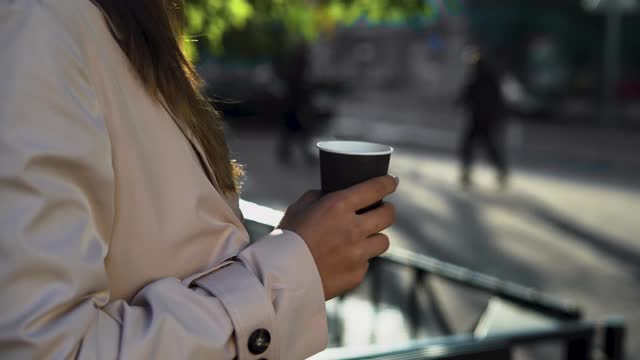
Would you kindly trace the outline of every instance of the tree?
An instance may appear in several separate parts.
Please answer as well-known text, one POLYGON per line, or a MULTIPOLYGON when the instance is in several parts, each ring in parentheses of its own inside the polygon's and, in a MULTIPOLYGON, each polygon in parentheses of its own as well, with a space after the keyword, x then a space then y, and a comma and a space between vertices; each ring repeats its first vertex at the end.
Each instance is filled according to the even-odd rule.
MULTIPOLYGON (((386 23, 401 23, 431 19, 437 15, 436 7, 429 0, 187 0, 185 5, 186 33, 184 44, 186 52, 195 59, 201 51, 209 51, 216 55, 245 58, 258 58, 271 56, 282 47, 299 40, 309 41, 314 40, 324 33, 329 33, 341 25, 349 25, 359 21, 365 21, 373 24, 386 23)), ((446 5, 453 8, 460 7, 461 0, 445 0, 446 5)))

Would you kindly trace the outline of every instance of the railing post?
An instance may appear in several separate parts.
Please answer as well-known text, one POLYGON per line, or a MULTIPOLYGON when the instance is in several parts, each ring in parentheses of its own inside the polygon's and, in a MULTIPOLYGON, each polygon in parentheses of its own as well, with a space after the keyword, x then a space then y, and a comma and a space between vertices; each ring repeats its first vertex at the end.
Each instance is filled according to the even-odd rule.
MULTIPOLYGON (((370 296, 374 311, 374 324, 376 324, 380 310, 380 306, 382 295, 382 275, 381 262, 380 258, 371 258, 369 265, 369 272, 371 276, 370 296)), ((377 342, 375 325, 374 325, 370 332, 370 342, 373 343, 377 342)))
POLYGON ((342 307, 344 300, 345 296, 344 294, 339 296, 335 299, 335 306, 334 308, 335 312, 332 317, 329 318, 329 325, 331 329, 330 334, 333 337, 330 339, 330 343, 334 343, 337 346, 344 346, 343 326, 342 307))
POLYGON ((414 277, 413 281, 414 285, 411 290, 411 293, 409 299, 409 320, 411 328, 411 334, 412 338, 417 338, 421 323, 422 319, 421 318, 422 313, 420 308, 419 295, 419 290, 423 288, 425 279, 426 272, 418 268, 414 268, 413 272, 414 277))
POLYGON ((606 321, 604 332, 604 353, 608 360, 623 360, 625 353, 625 340, 626 330, 624 322, 621 318, 612 318, 606 321))
POLYGON ((567 360, 592 360, 593 340, 593 334, 591 333, 580 337, 571 339, 567 341, 567 349, 566 347, 567 360))

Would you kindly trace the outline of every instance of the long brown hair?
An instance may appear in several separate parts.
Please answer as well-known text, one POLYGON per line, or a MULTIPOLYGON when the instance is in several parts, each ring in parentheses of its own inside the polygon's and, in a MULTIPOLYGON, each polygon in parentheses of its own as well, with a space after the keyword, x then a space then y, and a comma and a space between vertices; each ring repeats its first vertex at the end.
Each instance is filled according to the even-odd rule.
POLYGON ((224 194, 238 194, 239 180, 243 170, 231 159, 224 136, 221 118, 204 95, 202 80, 180 46, 180 39, 184 21, 183 0, 91 0, 103 11, 108 19, 114 37, 134 68, 147 91, 166 107, 179 127, 191 141, 196 141, 203 151, 206 159, 202 159, 212 168, 220 192, 224 194))

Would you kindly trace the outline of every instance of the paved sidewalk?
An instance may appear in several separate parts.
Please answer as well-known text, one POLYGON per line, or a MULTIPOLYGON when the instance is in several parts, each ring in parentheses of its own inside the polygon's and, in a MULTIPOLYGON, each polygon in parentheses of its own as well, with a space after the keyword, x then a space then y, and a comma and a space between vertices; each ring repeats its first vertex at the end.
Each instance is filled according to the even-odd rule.
MULTIPOLYGON (((542 290, 554 295, 574 300, 584 308, 589 319, 602 320, 605 316, 615 314, 623 315, 630 326, 628 342, 630 354, 640 354, 640 314, 637 310, 640 303, 640 233, 640 187, 636 185, 639 178, 613 179, 606 167, 595 179, 573 169, 558 171, 518 161, 509 191, 501 193, 495 191, 491 169, 481 163, 476 171, 477 187, 471 192, 460 191, 457 181, 458 173, 456 159, 449 153, 424 147, 399 145, 392 159, 391 171, 401 178, 401 187, 391 199, 398 208, 398 223, 388 231, 394 245, 409 249, 542 290)), ((248 200, 283 209, 307 189, 319 187, 318 167, 301 165, 281 166, 275 158, 277 132, 243 131, 231 134, 231 147, 238 160, 245 164, 248 176, 243 195, 248 200)), ((447 300, 446 312, 459 331, 469 326, 482 305, 477 299, 449 296, 445 286, 439 290, 447 300)), ((402 328, 403 319, 393 318, 398 330, 386 340, 398 342, 407 331, 402 328)))

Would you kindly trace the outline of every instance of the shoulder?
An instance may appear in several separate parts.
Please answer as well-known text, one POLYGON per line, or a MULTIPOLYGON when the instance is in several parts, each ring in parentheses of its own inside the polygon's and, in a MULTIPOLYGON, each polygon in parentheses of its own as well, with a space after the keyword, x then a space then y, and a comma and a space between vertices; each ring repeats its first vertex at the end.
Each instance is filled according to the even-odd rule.
POLYGON ((73 21, 74 17, 81 16, 95 6, 91 0, 0 0, 0 18, 24 15, 28 15, 38 13, 46 13, 66 22, 73 21))
POLYGON ((36 126, 40 126, 44 118, 53 121, 50 115, 63 108, 74 106, 85 109, 94 116, 97 110, 97 103, 89 69, 88 52, 91 34, 89 24, 96 19, 95 14, 89 17, 92 11, 100 13, 89 0, 0 0, 0 61, 0 116, 2 120, 3 132, 10 124, 9 117, 21 118, 24 124, 30 121, 36 126), (34 114, 40 114, 43 116, 30 116, 34 114))
POLYGON ((12 16, 30 14, 37 12, 44 12, 55 16, 64 21, 72 21, 77 16, 90 11, 95 6, 91 0, 0 0, 0 18, 4 18, 8 16, 12 16))
POLYGON ((67 68, 82 72, 86 67, 87 49, 89 48, 92 22, 95 22, 100 13, 90 0, 0 0, 0 49, 0 68, 2 72, 1 77, 25 76, 29 77, 43 75, 45 71, 57 70, 63 73, 67 68))
POLYGON ((89 24, 90 15, 97 10, 90 0, 0 0, 0 39, 0 43, 3 48, 19 43, 23 46, 30 45, 39 45, 39 48, 54 49, 60 42, 71 41, 81 45, 83 38, 83 34, 89 24), (39 39, 44 43, 33 42, 39 39))

